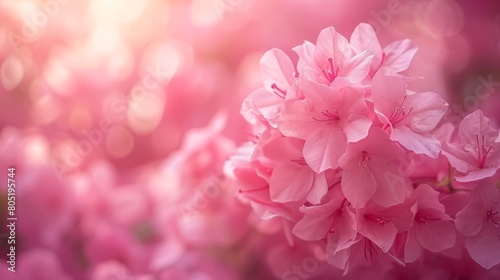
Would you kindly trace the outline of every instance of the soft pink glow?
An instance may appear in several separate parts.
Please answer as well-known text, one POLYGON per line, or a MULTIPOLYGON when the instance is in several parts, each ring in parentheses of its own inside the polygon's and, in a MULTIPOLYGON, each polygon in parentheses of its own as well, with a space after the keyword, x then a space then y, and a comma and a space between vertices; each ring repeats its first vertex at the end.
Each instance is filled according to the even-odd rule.
POLYGON ((0 0, 0 271, 0 279, 379 279, 500 279, 499 201, 500 173, 500 4, 495 0, 359 0, 355 1, 251 0, 0 0), (16 273, 9 271, 8 216, 9 168, 16 167, 16 273))

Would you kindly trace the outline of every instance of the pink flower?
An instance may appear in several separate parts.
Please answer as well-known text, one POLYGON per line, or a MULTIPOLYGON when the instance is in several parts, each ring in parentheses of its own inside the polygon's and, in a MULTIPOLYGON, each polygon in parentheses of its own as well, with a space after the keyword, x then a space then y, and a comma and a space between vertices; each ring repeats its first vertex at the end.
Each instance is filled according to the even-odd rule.
POLYGON ((391 139, 398 142, 407 149, 419 154, 423 154, 436 159, 441 149, 441 145, 439 141, 433 137, 430 133, 436 126, 446 112, 448 105, 437 93, 429 92, 413 93, 409 93, 406 88, 406 84, 404 79, 385 67, 378 72, 373 79, 372 96, 375 112, 378 118, 383 125, 382 130, 390 128, 391 139))
POLYGON ((296 76, 295 68, 290 59, 282 50, 275 48, 266 52, 260 60, 262 76, 264 87, 256 90, 245 99, 241 112, 250 122, 254 117, 258 120, 267 121, 273 126, 279 115, 281 107, 285 100, 291 99, 295 97, 293 86, 296 76))
POLYGON ((475 181, 493 176, 500 167, 500 138, 499 131, 492 128, 490 124, 490 120, 484 116, 481 110, 477 110, 464 118, 460 124, 458 131, 458 143, 444 143, 443 149, 443 153, 448 159, 450 163, 460 174, 455 175, 456 180, 460 182, 468 182, 475 181))
POLYGON ((302 154, 304 141, 296 138, 280 137, 273 140, 263 147, 263 152, 268 158, 277 162, 273 169, 272 174, 269 179, 269 183, 271 199, 276 202, 281 202, 300 201, 305 199, 314 204, 318 204, 323 196, 327 193, 328 187, 327 178, 325 172, 317 173, 308 166, 302 154))
POLYGON ((373 56, 369 50, 353 56, 352 50, 347 39, 336 31, 333 27, 322 29, 317 39, 316 45, 306 41, 304 44, 293 49, 300 56, 297 68, 300 75, 311 81, 317 83, 339 88, 343 85, 359 85, 368 74, 371 61, 373 56))
POLYGON ((325 198, 330 199, 324 204, 313 206, 301 206, 300 210, 306 215, 295 225, 292 232, 298 237, 304 240, 312 241, 326 239, 330 246, 334 246, 336 252, 336 248, 344 245, 349 241, 354 240, 356 236, 356 231, 353 226, 355 219, 354 213, 348 202, 343 195, 339 187, 334 187, 325 198))
POLYGON ((499 190, 492 184, 483 184, 471 192, 471 200, 461 211, 457 213, 455 223, 457 230, 462 234, 467 236, 466 243, 466 247, 471 257, 484 268, 489 269, 500 263, 500 231, 499 227, 500 219, 500 197, 499 190))
POLYGON ((69 276, 65 270, 58 255, 50 250, 36 248, 25 252, 18 257, 14 274, 5 268, 7 278, 1 278, 7 280, 11 279, 13 280, 17 279, 30 280, 53 280, 51 279, 69 280, 74 278, 69 276))
POLYGON ((456 234, 455 227, 452 220, 445 212, 445 207, 439 201, 439 193, 428 185, 420 185, 412 194, 407 203, 411 204, 411 210, 413 213, 414 219, 413 226, 409 229, 408 238, 405 249, 405 262, 412 262, 418 259, 421 255, 424 249, 434 252, 438 252, 451 247, 455 244, 456 234))
POLYGON ((397 73, 404 71, 408 68, 418 48, 409 39, 393 42, 382 49, 376 34, 372 26, 366 23, 360 23, 353 32, 350 39, 351 46, 355 54, 360 54, 368 50, 372 52, 374 56, 371 64, 370 75, 372 78, 381 67, 385 67, 389 68, 397 73))
POLYGON ((404 202, 406 187, 405 178, 401 169, 396 163, 398 159, 404 156, 404 150, 389 139, 388 135, 378 128, 372 128, 367 138, 355 143, 348 144, 345 154, 339 160, 339 165, 343 169, 341 187, 344 195, 354 208, 362 208, 371 200, 380 205, 387 207, 404 202))
POLYGON ((206 127, 191 130, 187 132, 182 143, 181 149, 172 154, 164 165, 165 173, 171 176, 170 185, 178 190, 181 195, 177 203, 178 207, 177 211, 179 218, 172 221, 183 242, 196 246, 219 245, 232 244, 241 238, 247 231, 246 222, 242 217, 246 217, 249 213, 248 208, 241 204, 235 196, 235 190, 229 187, 230 181, 221 173, 224 163, 236 149, 233 141, 221 134, 226 122, 225 115, 216 115, 206 127))
POLYGON ((413 214, 408 206, 404 204, 395 205, 390 207, 382 207, 373 203, 369 203, 364 208, 356 209, 356 219, 355 228, 358 232, 372 241, 377 246, 381 248, 383 252, 388 252, 395 240, 397 234, 408 230, 412 224, 413 220, 413 214))
POLYGON ((269 179, 272 173, 272 168, 267 167, 257 159, 254 159, 252 153, 255 148, 255 143, 248 143, 239 149, 239 153, 232 157, 226 164, 224 168, 226 173, 237 188, 242 197, 246 198, 257 216, 264 220, 268 220, 276 218, 281 219, 285 232, 290 243, 294 243, 291 236, 291 227, 290 222, 295 221, 300 214, 298 210, 298 206, 304 203, 306 199, 296 202, 279 203, 272 201, 270 193, 269 183, 269 179))
POLYGON ((347 143, 356 142, 366 137, 371 124, 368 109, 363 98, 365 92, 349 88, 344 88, 338 91, 329 87, 304 80, 301 84, 306 99, 289 102, 285 104, 282 114, 278 120, 278 128, 285 136, 298 138, 306 140, 303 151, 305 161, 315 171, 320 173, 330 168, 334 169, 338 167, 338 159, 344 154, 347 143))
MULTIPOLYGON (((404 263, 399 260, 390 252, 384 253, 381 248, 368 238, 360 234, 358 234, 355 240, 348 242, 345 246, 334 253, 331 248, 327 248, 327 252, 326 259, 328 263, 344 271, 344 275, 356 275, 356 273, 362 274, 363 269, 368 269, 369 273, 367 279, 371 279, 372 276, 376 279, 386 278, 385 273, 392 268, 394 262, 403 265, 404 263)), ((354 276, 354 279, 359 279, 354 276)))

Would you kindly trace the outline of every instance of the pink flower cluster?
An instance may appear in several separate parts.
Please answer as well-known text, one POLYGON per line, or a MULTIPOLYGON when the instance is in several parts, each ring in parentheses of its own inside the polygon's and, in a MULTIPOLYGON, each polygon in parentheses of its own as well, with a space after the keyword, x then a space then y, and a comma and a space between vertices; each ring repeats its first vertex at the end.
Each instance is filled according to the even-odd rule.
POLYGON ((297 65, 280 49, 267 50, 260 61, 264 86, 255 91, 244 101, 241 112, 253 129, 251 137, 226 164, 225 170, 258 216, 265 220, 278 219, 281 223, 284 234, 292 247, 304 241, 321 245, 328 263, 349 273, 357 268, 368 266, 383 271, 393 269, 395 264, 403 265, 440 256, 460 258, 464 247, 475 262, 487 269, 500 263, 500 196, 499 192, 500 144, 499 131, 492 128, 488 119, 478 110, 463 119, 458 129, 446 122, 447 102, 436 92, 414 92, 407 86, 414 78, 399 74, 408 68, 417 49, 410 40, 402 40, 382 47, 372 27, 366 23, 356 27, 349 40, 330 27, 321 31, 315 44, 307 41, 292 50, 299 56, 297 65))

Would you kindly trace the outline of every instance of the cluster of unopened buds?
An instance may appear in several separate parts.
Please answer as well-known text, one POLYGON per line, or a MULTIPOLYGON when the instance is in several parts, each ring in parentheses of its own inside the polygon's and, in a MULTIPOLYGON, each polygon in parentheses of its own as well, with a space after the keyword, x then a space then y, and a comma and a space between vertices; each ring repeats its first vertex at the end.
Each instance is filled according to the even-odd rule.
POLYGON ((372 26, 360 23, 348 40, 331 27, 321 31, 315 44, 307 41, 293 49, 299 58, 296 66, 282 50, 273 49, 266 52, 260 61, 264 86, 252 93, 244 102, 241 113, 252 126, 252 139, 240 147, 237 153, 226 162, 225 171, 234 181, 240 193, 259 217, 266 220, 277 219, 282 222, 284 234, 292 247, 296 240, 323 244, 326 262, 347 272, 361 265, 377 264, 380 269, 390 269, 395 264, 406 265, 430 255, 447 254, 457 248, 464 248, 475 262, 487 270, 500 263, 500 196, 499 191, 500 135, 480 109, 465 117, 458 126, 447 121, 448 103, 436 92, 414 92, 407 87, 414 79, 400 73, 408 68, 417 48, 410 40, 401 40, 382 48, 372 26))

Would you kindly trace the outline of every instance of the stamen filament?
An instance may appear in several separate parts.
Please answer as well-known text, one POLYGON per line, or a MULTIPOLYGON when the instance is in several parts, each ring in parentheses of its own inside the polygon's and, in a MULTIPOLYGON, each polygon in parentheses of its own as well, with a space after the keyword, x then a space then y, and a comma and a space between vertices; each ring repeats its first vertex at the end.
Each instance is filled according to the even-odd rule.
POLYGON ((415 218, 415 221, 420 224, 427 225, 429 221, 437 221, 441 220, 441 218, 435 217, 424 216, 417 214, 415 218))
MULTIPOLYGON (((413 109, 413 106, 407 113, 404 107, 404 103, 407 97, 405 94, 401 103, 397 108, 395 107, 390 117, 389 118, 389 122, 393 125, 394 125, 402 121, 410 114, 413 109)), ((388 124, 385 124, 383 128, 383 129, 387 128, 388 124)))
POLYGON ((375 215, 369 214, 365 214, 364 217, 369 220, 376 223, 380 226, 384 226, 385 224, 386 223, 391 222, 395 219, 383 217, 379 217, 375 215))
POLYGON ((283 90, 278 87, 274 82, 271 86, 271 89, 272 87, 274 93, 279 97, 285 99, 287 93, 286 90, 283 90))
POLYGON ((333 82, 336 77, 337 77, 340 67, 337 67, 335 71, 335 69, 334 65, 333 60, 334 59, 330 58, 328 60, 330 68, 330 70, 326 71, 323 68, 322 71, 323 73, 330 83, 333 82))
POLYGON ((268 189, 270 187, 268 186, 260 188, 253 189, 247 190, 245 190, 239 189, 238 192, 241 193, 252 193, 268 189))
POLYGON ((488 211, 487 212, 487 222, 490 223, 494 223, 496 225, 500 222, 496 220, 495 220, 493 216, 495 216, 500 213, 498 210, 493 212, 493 209, 492 209, 488 211))
POLYGON ((313 116, 313 119, 317 121, 324 122, 336 120, 339 120, 340 118, 340 117, 336 109, 335 108, 334 113, 329 112, 329 110, 323 111, 320 113, 328 119, 319 119, 313 116))
POLYGON ((481 138, 482 142, 482 145, 480 144, 479 135, 476 135, 476 140, 478 156, 478 167, 482 169, 485 165, 487 156, 491 150, 492 149, 492 145, 488 148, 486 148, 484 135, 483 134, 481 138))
POLYGON ((302 157, 300 157, 296 159, 292 159, 289 161, 296 163, 300 165, 307 165, 306 161, 305 161, 304 157, 300 156, 302 157))

